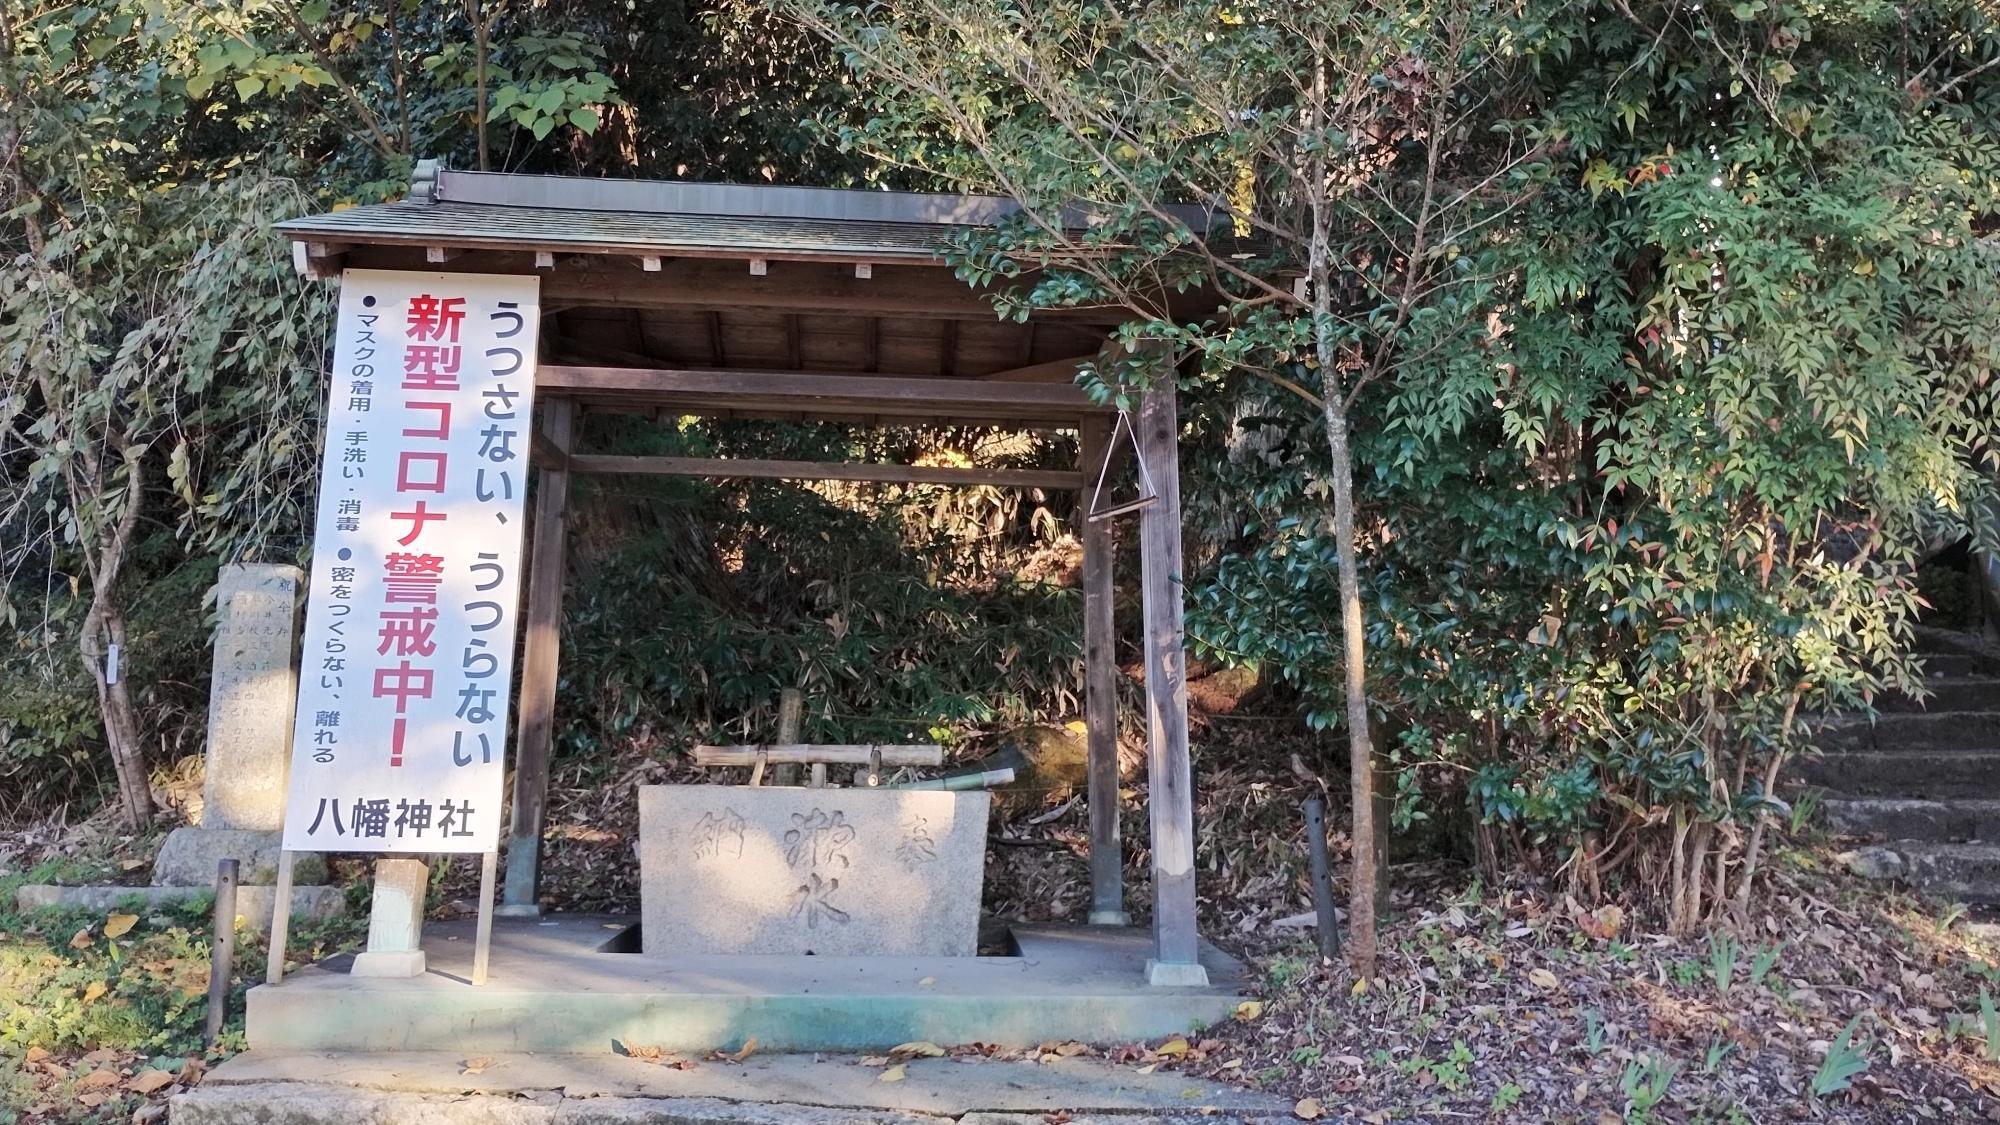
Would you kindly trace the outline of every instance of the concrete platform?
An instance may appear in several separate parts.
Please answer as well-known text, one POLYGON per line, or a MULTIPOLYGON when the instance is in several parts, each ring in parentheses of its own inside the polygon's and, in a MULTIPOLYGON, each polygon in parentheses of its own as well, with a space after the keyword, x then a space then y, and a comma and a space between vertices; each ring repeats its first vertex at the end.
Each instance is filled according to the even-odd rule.
POLYGON ((629 917, 568 916, 496 920, 488 984, 470 985, 471 921, 428 926, 424 941, 430 971, 410 979, 354 978, 342 957, 291 975, 280 986, 258 985, 247 993, 247 1037, 253 1051, 448 1051, 464 1056, 508 1052, 606 1053, 615 1041, 686 1053, 738 1047, 753 1038, 768 1051, 866 1051, 921 1039, 947 1046, 977 1042, 1019 1047, 1057 1039, 1109 1045, 1161 1037, 1228 1018, 1248 983, 1241 965, 1210 947, 1202 953, 1212 983, 1202 988, 1158 988, 1145 983, 1151 935, 1138 929, 1022 927, 1013 930, 1017 955, 1004 957, 910 957, 650 956, 612 950, 637 949, 629 917))
MULTIPOLYGON (((348 1125, 357 1120, 382 1120, 379 1114, 357 1113, 356 1099, 373 1109, 382 1095, 402 1095, 405 1107, 438 1106, 438 1099, 477 1099, 456 1104, 513 1111, 535 1105, 564 1120, 598 1117, 594 1110, 651 1106, 655 1120, 940 1121, 979 1115, 1022 1115, 1039 1124, 1046 1115, 1113 1115, 1128 1125, 1163 1115, 1201 1115, 1209 1122, 1288 1116, 1289 1102, 1271 1095, 1168 1072, 1148 1073, 1090 1058, 1061 1058, 1046 1063, 984 1059, 917 1059, 904 1064, 904 1080, 885 1084, 881 1065, 867 1066, 856 1056, 756 1054, 741 1063, 702 1061, 685 1071, 607 1053, 591 1055, 506 1054, 488 1057, 477 1074, 467 1074, 464 1058, 447 1053, 346 1054, 248 1052, 219 1065, 174 1112, 178 1125, 223 1121, 225 1107, 258 1107, 259 1121, 272 1121, 278 1106, 318 1107, 316 1119, 348 1125)), ((453 1119, 480 1118, 487 1114, 459 1111, 453 1119)))

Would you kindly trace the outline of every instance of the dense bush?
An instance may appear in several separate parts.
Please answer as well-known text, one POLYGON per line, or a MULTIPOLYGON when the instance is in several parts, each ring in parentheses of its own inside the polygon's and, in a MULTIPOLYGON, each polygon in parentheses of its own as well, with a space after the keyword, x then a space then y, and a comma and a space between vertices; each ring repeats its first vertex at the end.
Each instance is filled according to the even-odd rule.
MULTIPOLYGON (((1071 497, 1043 498, 1013 490, 614 478, 579 481, 559 714, 563 744, 585 751, 642 730, 671 738, 691 735, 769 738, 779 689, 798 685, 808 694, 804 736, 817 741, 953 740, 969 727, 1077 713, 1081 601, 1066 583, 1070 556, 1057 536, 1071 497)), ((855 433, 833 426, 694 425, 667 431, 595 419, 592 446, 664 454, 716 454, 813 459, 966 459, 1032 465, 1074 444, 969 431, 855 433)))
MULTIPOLYGON (((1207 474, 1190 488, 1207 566, 1191 630, 1215 655, 1268 664, 1304 691, 1312 725, 1346 732, 1356 761, 1390 768, 1407 818, 1469 806, 1486 859, 1544 860, 1586 898, 1626 890, 1688 927, 1748 895, 1784 763, 1810 748, 1813 719, 1913 683, 1908 646, 1924 545, 1973 531, 1996 464, 1996 251, 1996 33, 1977 5, 1597 3, 1494 6, 1458 0, 1381 7, 1342 0, 1023 7, 1001 0, 933 0, 910 9, 795 0, 789 8, 836 43, 877 95, 875 116, 841 133, 848 144, 1020 199, 1022 216, 956 247, 962 276, 1008 289, 1009 308, 1116 303, 1152 316, 1127 338, 1169 351, 1201 405, 1207 474), (1050 218, 1054 201, 1099 200, 1098 222, 1083 232, 1050 218), (1205 321, 1173 295, 1199 287, 1221 306, 1205 321), (1170 207, 1204 206, 1205 226, 1170 207)), ((1162 376, 1136 356, 1097 373, 1107 395, 1162 376)), ((1354 823, 1371 815, 1359 781, 1354 823)))

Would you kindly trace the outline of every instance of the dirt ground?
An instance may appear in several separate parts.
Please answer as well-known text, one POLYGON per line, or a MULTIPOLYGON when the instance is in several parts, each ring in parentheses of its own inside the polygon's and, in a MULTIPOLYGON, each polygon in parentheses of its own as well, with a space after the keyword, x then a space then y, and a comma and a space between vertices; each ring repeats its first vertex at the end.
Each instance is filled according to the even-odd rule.
MULTIPOLYGON (((1252 965, 1261 986, 1226 1024, 1165 1041, 1096 1049, 1054 1041, 1028 1053, 966 1048, 990 1055, 1102 1056, 1126 1066, 1235 1082, 1283 1095, 1305 1119, 1430 1122, 1480 1120, 1541 1122, 2000 1121, 2000 1014, 1987 997, 2000 974, 2000 940, 1962 909, 1856 879, 1829 862, 1838 843, 1806 836, 1775 849, 1768 891, 1741 927, 1685 939, 1651 931, 1616 907, 1589 912, 1531 880, 1489 887, 1449 858, 1394 865, 1378 978, 1363 987, 1341 961, 1321 959, 1313 940, 1300 805, 1321 787, 1310 745, 1278 739, 1272 725, 1253 715, 1208 719, 1197 736, 1199 874, 1204 935, 1252 965)), ((697 776, 641 741, 608 762, 565 764, 553 788, 545 879, 555 910, 636 910, 635 785, 697 776)), ((0 1062, 16 1121, 154 1121, 163 1097, 199 1078, 200 1065, 152 1054, 141 1044, 81 1044, 53 1051, 14 1039, 0 1025, 0 1062)), ((988 853, 988 913, 1031 920, 1080 919, 1088 900, 1082 795, 1052 785, 1009 801, 988 853)), ((53 857, 122 869, 149 845, 88 825, 62 829, 44 824, 0 838, 16 872, 53 857)), ((1142 923, 1146 914, 1143 778, 1133 777, 1125 799, 1129 902, 1142 923)), ((472 863, 456 863, 440 880, 439 912, 468 910, 476 882, 472 863)), ((59 945, 71 935, 19 933, 0 940, 59 945)), ((1328 805, 1337 811, 1344 779, 1335 774, 1328 805)))

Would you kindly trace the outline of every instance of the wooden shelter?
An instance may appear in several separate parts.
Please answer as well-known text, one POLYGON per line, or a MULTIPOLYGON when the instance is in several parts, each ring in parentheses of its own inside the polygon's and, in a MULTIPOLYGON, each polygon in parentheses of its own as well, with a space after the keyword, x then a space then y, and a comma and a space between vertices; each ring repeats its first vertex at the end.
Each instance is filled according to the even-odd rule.
MULTIPOLYGON (((533 510, 503 913, 534 913, 548 783, 565 571, 566 510, 572 473, 643 474, 903 482, 1071 489, 1087 495, 1105 458, 1115 416, 1073 384, 1078 365, 1098 355, 1127 313, 1117 308, 1041 312, 1022 322, 999 319, 989 298, 959 282, 940 251, 953 230, 1000 221, 1014 206, 998 198, 778 187, 623 181, 449 171, 424 163, 406 201, 330 212, 281 224, 303 274, 334 277, 342 267, 539 275, 542 310, 533 510), (591 411, 878 424, 970 424, 1078 432, 1081 459, 1074 469, 1048 470, 608 455, 579 446, 577 415, 591 411)), ((1143 395, 1135 423, 1137 453, 1159 499, 1140 512, 1153 909, 1148 981, 1158 985, 1206 985, 1198 947, 1183 628, 1175 380, 1162 376, 1143 395)), ((1112 540, 1104 522, 1082 523, 1092 924, 1125 926, 1117 792, 1112 540)))

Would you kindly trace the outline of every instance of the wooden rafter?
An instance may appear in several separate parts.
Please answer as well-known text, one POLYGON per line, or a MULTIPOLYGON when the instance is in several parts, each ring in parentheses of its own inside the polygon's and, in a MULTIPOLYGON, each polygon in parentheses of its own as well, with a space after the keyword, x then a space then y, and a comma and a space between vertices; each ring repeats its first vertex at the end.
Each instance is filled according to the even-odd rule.
POLYGON ((1040 470, 988 467, 936 466, 721 458, 572 454, 567 463, 571 472, 583 474, 686 476, 719 479, 831 480, 884 483, 1014 487, 1072 490, 1082 487, 1085 474, 1072 470, 1040 470))
POLYGON ((1096 353, 1074 356, 990 373, 979 378, 986 381, 1001 381, 1054 383, 1073 383, 1082 365, 1095 359, 1096 353))
POLYGON ((537 385, 541 393, 629 407, 671 407, 691 413, 729 412, 747 414, 795 412, 808 417, 861 414, 889 417, 975 419, 1063 427, 1110 410, 1091 401, 1079 388, 1060 384, 807 372, 546 365, 538 370, 537 385))

